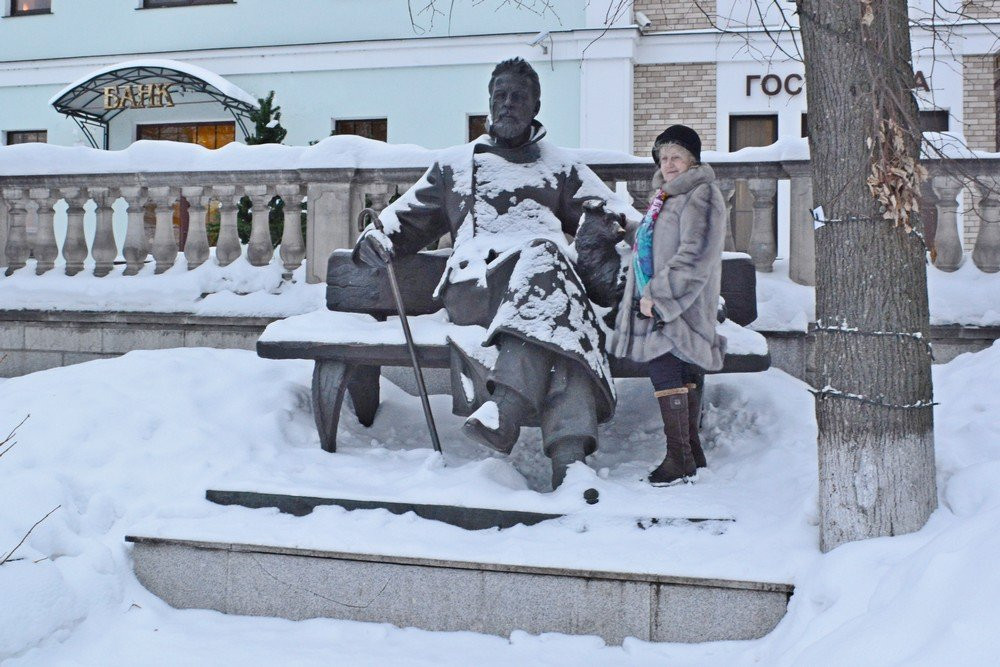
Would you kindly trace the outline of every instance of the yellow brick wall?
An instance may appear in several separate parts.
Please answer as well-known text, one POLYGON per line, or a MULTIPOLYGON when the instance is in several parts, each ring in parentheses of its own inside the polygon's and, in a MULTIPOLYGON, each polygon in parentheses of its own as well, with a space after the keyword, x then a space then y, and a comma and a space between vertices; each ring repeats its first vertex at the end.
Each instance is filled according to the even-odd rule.
MULTIPOLYGON (((998 57, 990 55, 965 55, 963 59, 964 96, 963 105, 964 125, 963 130, 968 146, 974 150, 998 151, 997 97, 998 93, 998 57)), ((979 230, 979 220, 973 212, 964 216, 963 246, 967 250, 971 250, 979 230)), ((964 207, 968 211, 978 203, 977 193, 972 189, 964 194, 964 207)))
POLYGON ((1000 19, 1000 0, 966 0, 963 8, 965 17, 984 20, 1000 19))
POLYGON ((648 155, 656 136, 672 124, 682 124, 690 126, 698 132, 702 140, 703 150, 714 150, 716 142, 716 63, 636 65, 634 69, 634 154, 643 156, 648 155))
POLYGON ((705 14, 714 17, 716 12, 716 0, 661 0, 635 0, 633 7, 635 11, 642 11, 654 24, 647 29, 652 32, 660 32, 674 30, 699 29, 713 27, 713 22, 706 18, 705 14))

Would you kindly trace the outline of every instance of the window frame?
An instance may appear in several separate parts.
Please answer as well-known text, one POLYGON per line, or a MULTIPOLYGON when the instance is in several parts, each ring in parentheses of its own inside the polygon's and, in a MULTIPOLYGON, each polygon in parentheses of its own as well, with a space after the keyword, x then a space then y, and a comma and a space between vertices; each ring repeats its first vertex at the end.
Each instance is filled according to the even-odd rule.
POLYGON ((489 126, 489 117, 488 113, 466 113, 466 129, 467 135, 466 140, 470 143, 482 135, 472 135, 472 123, 474 118, 482 118, 484 130, 483 134, 488 134, 489 126))
POLYGON ((17 7, 19 0, 8 0, 6 17, 15 17, 52 14, 51 0, 49 0, 49 4, 48 8, 41 9, 19 10, 17 7))
POLYGON ((31 130, 8 130, 3 132, 3 146, 21 145, 27 143, 48 143, 47 136, 47 129, 35 129, 31 130), (10 138, 12 134, 15 135, 40 134, 44 136, 44 141, 20 141, 13 143, 10 142, 10 138))
POLYGON ((331 136, 359 136, 378 141, 388 142, 388 116, 381 117, 366 117, 344 118, 331 118, 331 136), (362 122, 372 123, 377 122, 381 122, 385 124, 385 139, 381 139, 374 137, 370 137, 354 132, 338 132, 338 123, 360 123, 362 122))
MULTIPOLYGON (((780 115, 776 113, 736 113, 728 115, 728 148, 730 152, 738 149, 733 149, 734 139, 735 121, 754 118, 766 118, 774 120, 774 128, 772 144, 781 138, 780 132, 781 128, 780 115)), ((763 144, 765 146, 770 144, 763 144)))
POLYGON ((941 109, 936 108, 932 109, 918 109, 918 124, 922 133, 927 132, 950 132, 950 119, 951 121, 950 109, 941 109), (940 120, 943 119, 944 129, 924 128, 933 121, 940 120))
MULTIPOLYGON (((197 129, 203 127, 212 127, 216 128, 216 137, 218 137, 218 128, 225 126, 233 130, 233 139, 230 143, 238 142, 236 123, 233 121, 222 120, 219 121, 166 122, 140 123, 135 124, 134 141, 146 140, 155 141, 173 141, 175 140, 157 138, 157 139, 140 138, 140 134, 144 128, 183 127, 190 127, 195 129, 195 135, 197 138, 197 129)), ((174 142, 195 145, 202 145, 197 140, 193 142, 174 142)), ((209 148, 209 150, 216 150, 227 144, 218 145, 214 148, 209 148)))
POLYGON ((185 8, 200 6, 218 5, 225 4, 236 4, 237 0, 139 0, 138 10, 166 9, 185 8), (148 3, 162 2, 167 4, 150 4, 148 3))

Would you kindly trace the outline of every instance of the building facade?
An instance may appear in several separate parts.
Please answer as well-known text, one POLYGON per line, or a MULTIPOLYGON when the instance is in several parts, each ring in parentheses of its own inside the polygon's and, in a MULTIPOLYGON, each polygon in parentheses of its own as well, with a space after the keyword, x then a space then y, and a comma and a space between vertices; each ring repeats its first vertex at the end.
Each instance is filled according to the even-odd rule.
MULTIPOLYGON (((686 123, 699 131, 707 150, 730 151, 803 136, 809 131, 804 68, 796 59, 795 3, 742 0, 636 0, 630 4, 609 0, 508 3, 437 2, 430 10, 425 0, 302 0, 278 5, 264 0, 0 0, 0 144, 34 141, 87 145, 86 132, 50 104, 55 95, 99 70, 121 63, 176 61, 218 76, 253 100, 275 91, 289 145, 305 145, 336 132, 435 148, 465 142, 481 133, 487 110, 486 84, 495 62, 517 55, 530 61, 539 73, 543 90, 540 118, 557 144, 646 155, 654 137, 671 123, 686 123)), ((1000 0, 918 0, 910 3, 917 88, 925 129, 956 133, 974 150, 997 151, 1000 145, 997 111, 1000 101, 1000 0)), ((171 105, 128 104, 108 122, 108 148, 120 149, 141 138, 192 141, 213 148, 243 136, 232 115, 217 103, 189 103, 190 90, 174 85, 171 105)), ((116 104, 130 90, 126 84, 102 100, 116 104)), ((779 192, 779 218, 787 203, 787 192, 779 192)), ((964 226, 967 238, 975 236, 975 221, 964 226)))

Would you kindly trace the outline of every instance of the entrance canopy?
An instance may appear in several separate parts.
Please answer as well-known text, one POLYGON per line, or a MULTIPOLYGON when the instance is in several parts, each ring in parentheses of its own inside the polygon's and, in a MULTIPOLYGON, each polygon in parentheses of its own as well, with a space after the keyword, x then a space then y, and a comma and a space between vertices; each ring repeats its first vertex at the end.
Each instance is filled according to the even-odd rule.
POLYGON ((50 103, 59 112, 74 119, 94 148, 100 147, 91 129, 99 128, 103 134, 103 149, 109 149, 109 122, 123 112, 135 109, 165 108, 190 104, 219 104, 231 114, 245 137, 249 135, 247 124, 250 112, 258 108, 258 102, 253 96, 216 74, 200 67, 173 60, 136 60, 116 64, 91 73, 69 85, 50 99, 50 103))

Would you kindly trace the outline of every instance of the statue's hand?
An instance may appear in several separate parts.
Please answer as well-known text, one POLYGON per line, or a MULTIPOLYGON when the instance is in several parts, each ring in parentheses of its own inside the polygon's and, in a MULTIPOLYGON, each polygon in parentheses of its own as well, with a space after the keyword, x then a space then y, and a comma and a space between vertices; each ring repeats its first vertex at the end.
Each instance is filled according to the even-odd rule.
POLYGON ((353 255, 353 259, 375 268, 381 268, 387 265, 394 257, 392 241, 380 230, 376 229, 368 229, 358 240, 353 255))

